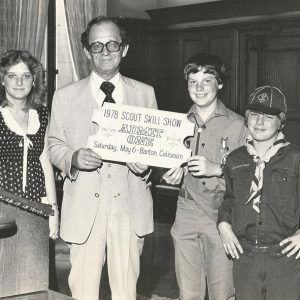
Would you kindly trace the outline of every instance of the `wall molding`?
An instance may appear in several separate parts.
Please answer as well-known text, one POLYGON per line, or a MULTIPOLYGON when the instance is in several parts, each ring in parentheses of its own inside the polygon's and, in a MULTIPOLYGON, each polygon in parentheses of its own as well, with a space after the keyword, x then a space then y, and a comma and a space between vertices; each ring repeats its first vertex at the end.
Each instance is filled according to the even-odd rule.
POLYGON ((279 19, 296 18, 300 18, 300 1, 290 0, 225 0, 220 1, 173 7, 159 9, 147 10, 147 12, 150 16, 153 24, 160 28, 173 29, 181 29, 195 27, 202 27, 237 23, 250 22, 279 19))

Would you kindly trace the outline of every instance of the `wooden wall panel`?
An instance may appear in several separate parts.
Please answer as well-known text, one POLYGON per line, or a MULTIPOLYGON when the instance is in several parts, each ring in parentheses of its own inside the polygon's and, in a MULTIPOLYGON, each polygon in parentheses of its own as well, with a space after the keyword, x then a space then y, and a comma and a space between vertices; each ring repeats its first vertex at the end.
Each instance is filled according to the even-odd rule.
POLYGON ((180 104, 180 85, 177 83, 183 80, 182 65, 179 58, 180 56, 180 46, 181 42, 179 37, 175 37, 171 36, 166 38, 160 36, 156 41, 154 47, 155 47, 153 64, 155 76, 155 88, 157 97, 158 105, 160 109, 173 111, 178 111, 180 104))
POLYGON ((164 9, 149 12, 152 18, 152 30, 146 33, 141 30, 138 35, 141 41, 137 43, 137 51, 131 50, 127 65, 128 74, 135 78, 151 83, 155 87, 159 109, 182 112, 186 112, 192 103, 188 96, 186 83, 183 76, 183 68, 188 58, 195 53, 204 51, 217 54, 224 62, 229 74, 220 98, 231 109, 243 115, 245 105, 251 92, 258 86, 268 84, 277 86, 285 92, 289 106, 287 130, 288 136, 299 143, 298 133, 295 129, 299 127, 300 121, 300 64, 300 4, 290 0, 286 2, 268 0, 262 4, 256 0, 257 5, 251 4, 244 0, 243 4, 238 0, 231 0, 227 4, 222 1, 206 5, 184 6, 173 9, 164 9), (218 12, 214 7, 219 7, 218 12))
POLYGON ((281 89, 284 94, 285 94, 290 111, 291 110, 299 110, 300 106, 300 101, 299 103, 300 95, 300 67, 299 63, 300 59, 300 51, 294 50, 287 50, 285 51, 263 51, 259 54, 258 63, 259 64, 257 77, 259 77, 257 81, 258 85, 262 85, 266 84, 273 85, 281 89), (295 84, 296 81, 299 84, 295 84))
POLYGON ((184 56, 183 58, 185 63, 192 55, 193 55, 199 52, 209 52, 209 44, 207 40, 201 37, 203 35, 196 32, 194 38, 195 39, 185 39, 184 42, 184 56), (198 40, 197 38, 198 35, 198 40))
POLYGON ((123 59, 121 68, 121 72, 127 76, 141 81, 143 82, 152 84, 151 56, 151 42, 149 38, 136 37, 130 44, 129 49, 127 56, 123 59))
MULTIPOLYGON (((262 32, 251 37, 252 43, 248 50, 247 56, 249 61, 246 68, 247 78, 255 83, 255 87, 266 85, 276 86, 283 92, 286 97, 288 109, 287 119, 287 123, 284 130, 288 139, 296 144, 300 145, 300 85, 300 30, 291 32, 291 31, 273 32, 262 32)), ((246 91, 248 95, 254 90, 249 88, 246 91)))
MULTIPOLYGON (((234 70, 234 62, 232 59, 233 44, 232 40, 232 30, 218 32, 214 30, 192 29, 194 30, 172 31, 161 34, 155 42, 155 52, 157 56, 155 64, 155 72, 158 101, 161 107, 168 110, 182 112, 186 112, 192 104, 187 91, 187 86, 183 75, 184 65, 191 56, 197 53, 202 52, 214 53, 221 57, 229 71, 234 70), (172 81, 173 87, 171 85, 172 81)), ((229 107, 231 106, 232 90, 234 76, 229 75, 224 89, 221 93, 220 97, 229 107)))

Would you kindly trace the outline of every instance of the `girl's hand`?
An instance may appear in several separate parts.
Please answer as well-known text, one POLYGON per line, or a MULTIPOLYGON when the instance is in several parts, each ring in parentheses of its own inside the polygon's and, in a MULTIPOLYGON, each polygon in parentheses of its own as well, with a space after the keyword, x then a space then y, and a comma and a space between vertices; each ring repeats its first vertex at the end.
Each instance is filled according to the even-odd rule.
POLYGON ((53 216, 49 216, 49 237, 54 240, 58 238, 59 236, 59 213, 57 204, 52 204, 52 209, 54 210, 54 214, 53 216))

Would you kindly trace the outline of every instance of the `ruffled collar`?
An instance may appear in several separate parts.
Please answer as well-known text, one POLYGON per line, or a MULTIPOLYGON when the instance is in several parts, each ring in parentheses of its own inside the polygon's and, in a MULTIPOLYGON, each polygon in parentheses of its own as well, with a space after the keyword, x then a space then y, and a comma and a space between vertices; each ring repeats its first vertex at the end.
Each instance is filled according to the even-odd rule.
POLYGON ((28 154, 28 150, 33 148, 33 144, 27 135, 34 134, 39 130, 40 124, 38 115, 37 111, 33 109, 29 109, 28 116, 28 124, 26 132, 25 132, 13 117, 11 113, 7 107, 0 107, 0 111, 3 117, 5 123, 10 130, 14 132, 21 137, 19 144, 19 147, 23 147, 23 166, 22 175, 23 173, 22 180, 22 189, 24 193, 26 192, 27 180, 27 174, 28 154))
POLYGON ((14 118, 9 110, 7 106, 5 107, 0 107, 0 111, 3 117, 5 123, 9 129, 18 135, 23 136, 25 135, 36 134, 40 127, 40 124, 39 117, 36 109, 29 109, 28 116, 28 125, 26 133, 20 126, 14 118))

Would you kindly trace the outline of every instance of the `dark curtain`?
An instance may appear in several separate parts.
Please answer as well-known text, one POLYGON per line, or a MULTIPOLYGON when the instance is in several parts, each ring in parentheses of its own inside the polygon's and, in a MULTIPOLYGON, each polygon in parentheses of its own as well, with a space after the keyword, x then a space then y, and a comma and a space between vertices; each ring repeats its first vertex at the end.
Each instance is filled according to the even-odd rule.
POLYGON ((101 15, 106 15, 107 0, 64 0, 65 2, 66 17, 71 47, 75 68, 76 73, 78 78, 81 79, 88 76, 90 73, 88 61, 84 53, 82 45, 80 40, 82 32, 84 32, 89 21, 95 17, 101 15))
POLYGON ((48 8, 48 4, 49 0, 1 0, 0 3, 0 51, 1 53, 7 50, 12 49, 28 50, 32 54, 39 60, 41 59, 45 36, 45 29, 47 24, 48 8))

